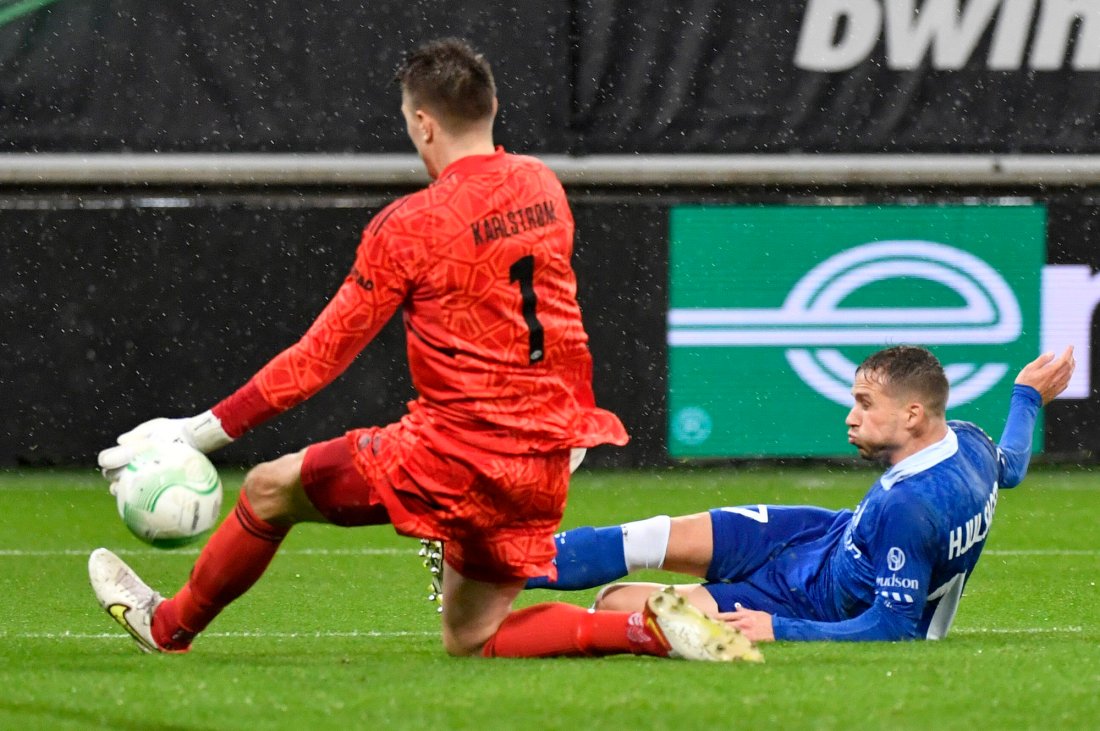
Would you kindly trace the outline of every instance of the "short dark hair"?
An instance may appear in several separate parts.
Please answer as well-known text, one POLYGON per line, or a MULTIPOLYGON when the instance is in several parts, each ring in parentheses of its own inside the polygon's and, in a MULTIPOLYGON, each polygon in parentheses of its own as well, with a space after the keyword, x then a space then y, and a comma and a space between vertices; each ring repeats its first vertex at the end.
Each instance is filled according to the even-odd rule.
POLYGON ((888 389, 898 395, 911 394, 919 397, 931 414, 941 416, 945 414, 949 391, 949 384, 942 364, 930 351, 922 347, 907 345, 899 345, 875 352, 866 358, 857 369, 856 374, 877 375, 888 389))
POLYGON ((424 44, 408 54, 402 66, 397 70, 396 79, 415 106, 425 108, 437 116, 446 128, 459 132, 473 124, 492 117, 496 90, 491 68, 487 60, 462 39, 446 38, 424 44))

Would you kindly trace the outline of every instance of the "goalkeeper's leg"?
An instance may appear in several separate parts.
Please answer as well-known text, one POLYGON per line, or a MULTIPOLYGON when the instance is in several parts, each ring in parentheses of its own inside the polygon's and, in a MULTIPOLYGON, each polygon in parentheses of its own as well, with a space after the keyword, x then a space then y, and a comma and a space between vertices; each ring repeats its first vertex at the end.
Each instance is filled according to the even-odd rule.
POLYGON ((641 612, 591 612, 581 607, 563 603, 543 603, 512 612, 512 603, 523 588, 523 581, 496 583, 472 580, 461 575, 449 564, 445 564, 443 574, 443 644, 448 653, 461 656, 481 654, 486 657, 534 657, 603 655, 625 653, 666 656, 669 648, 660 635, 647 628, 641 612))
POLYGON ((215 531, 201 552, 188 580, 176 595, 158 606, 152 622, 153 637, 163 650, 184 650, 198 634, 229 604, 248 590, 263 574, 291 527, 298 522, 325 520, 305 495, 300 478, 305 450, 256 467, 246 477, 236 507, 215 531))
POLYGON ((467 655, 478 653, 486 657, 507 657, 596 656, 625 653, 708 661, 759 661, 763 658, 753 645, 735 629, 708 617, 687 603, 670 587, 654 592, 640 611, 592 611, 564 603, 543 603, 512 612, 511 605, 524 584, 518 581, 498 584, 469 580, 448 564, 444 567, 443 623, 445 648, 452 654, 467 655))
POLYGON ((143 582, 131 568, 105 549, 94 551, 89 560, 89 577, 100 604, 131 634, 145 652, 186 652, 194 637, 205 628, 223 608, 250 588, 263 573, 294 522, 320 517, 304 495, 299 477, 303 452, 258 466, 247 475, 236 508, 218 527, 201 552, 188 581, 173 598, 166 600, 143 582))

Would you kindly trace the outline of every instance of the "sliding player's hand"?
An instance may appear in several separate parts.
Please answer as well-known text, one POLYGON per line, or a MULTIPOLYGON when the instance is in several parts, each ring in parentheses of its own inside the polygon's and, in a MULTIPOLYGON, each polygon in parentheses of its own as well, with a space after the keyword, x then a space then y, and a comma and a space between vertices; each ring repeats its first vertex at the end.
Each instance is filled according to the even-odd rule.
POLYGON ((1072 344, 1056 358, 1053 353, 1044 353, 1023 368, 1016 378, 1015 383, 1032 387, 1038 391, 1044 405, 1048 403, 1064 391, 1072 377, 1076 364, 1073 354, 1072 344))
POLYGON ((738 609, 731 612, 723 612, 716 615, 717 619, 724 622, 738 630, 752 642, 769 642, 775 640, 772 622, 772 615, 766 612, 753 610, 738 609))

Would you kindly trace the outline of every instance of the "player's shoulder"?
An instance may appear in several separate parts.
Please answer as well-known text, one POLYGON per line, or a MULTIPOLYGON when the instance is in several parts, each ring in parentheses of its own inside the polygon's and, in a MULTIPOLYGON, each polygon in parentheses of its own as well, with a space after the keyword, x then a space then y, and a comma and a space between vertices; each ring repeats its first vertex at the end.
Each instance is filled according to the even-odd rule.
POLYGON ((972 422, 955 420, 950 420, 947 425, 955 433, 958 440, 960 453, 981 452, 991 454, 996 451, 996 443, 982 428, 972 422))
POLYGON ((976 424, 972 422, 959 420, 948 420, 947 425, 960 436, 976 436, 986 439, 990 439, 989 435, 980 427, 976 424))
POLYGON ((549 167, 544 161, 537 157, 530 155, 514 153, 505 153, 504 158, 512 166, 520 168, 525 168, 542 171, 550 171, 549 167))
POLYGON ((515 155, 517 160, 516 164, 520 169, 529 170, 532 174, 541 178, 556 189, 562 189, 562 184, 555 171, 544 161, 534 156, 522 155, 515 155))
POLYGON ((555 172, 541 159, 531 155, 503 152, 485 172, 489 173, 490 177, 498 177, 502 175, 512 179, 524 180, 539 179, 542 186, 550 185, 556 188, 560 188, 561 184, 555 172))
POLYGON ((880 491, 877 508, 878 520, 891 526, 908 526, 914 530, 934 530, 940 521, 941 508, 937 501, 938 489, 940 478, 936 469, 932 468, 899 482, 892 489, 880 491))
POLYGON ((413 202, 417 193, 413 193, 396 199, 390 203, 372 217, 365 228, 365 233, 376 237, 391 219, 398 219, 416 207, 408 205, 413 202))
POLYGON ((928 493, 927 486, 937 484, 942 477, 938 474, 940 465, 937 465, 905 478, 887 489, 883 489, 880 494, 880 502, 886 505, 905 505, 912 504, 916 505, 925 504, 928 493))

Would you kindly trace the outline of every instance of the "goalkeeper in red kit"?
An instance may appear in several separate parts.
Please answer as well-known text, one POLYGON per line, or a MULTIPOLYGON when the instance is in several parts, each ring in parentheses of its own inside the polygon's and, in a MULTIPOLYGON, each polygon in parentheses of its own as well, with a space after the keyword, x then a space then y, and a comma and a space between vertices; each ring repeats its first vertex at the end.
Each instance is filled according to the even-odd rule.
POLYGON ((511 609, 527 578, 554 574, 554 540, 564 508, 571 467, 589 446, 626 443, 628 436, 616 415, 596 407, 591 384, 592 368, 571 265, 574 223, 557 177, 540 161, 494 148, 492 128, 498 104, 490 65, 463 42, 448 38, 412 51, 398 72, 406 130, 434 182, 426 188, 389 204, 366 225, 349 275, 303 337, 274 358, 238 390, 197 417, 146 421, 100 454, 99 463, 110 480, 142 449, 159 441, 181 441, 207 453, 240 437, 251 428, 310 397, 338 376, 400 308, 406 333, 408 359, 417 397, 399 423, 355 430, 253 468, 244 480, 237 506, 209 538, 183 588, 165 600, 110 551, 98 548, 89 559, 89 577, 100 603, 148 652, 184 652, 217 615, 259 580, 290 528, 301 521, 360 526, 390 523, 401 534, 444 542, 442 638, 450 654, 519 657, 632 653, 710 660, 759 659, 757 651, 737 631, 710 620, 668 592, 656 592, 641 612, 593 612, 561 602, 511 609))

